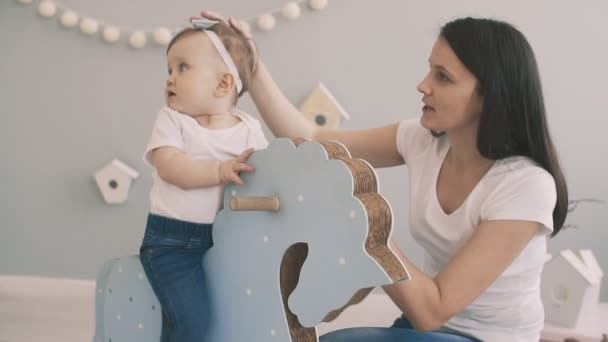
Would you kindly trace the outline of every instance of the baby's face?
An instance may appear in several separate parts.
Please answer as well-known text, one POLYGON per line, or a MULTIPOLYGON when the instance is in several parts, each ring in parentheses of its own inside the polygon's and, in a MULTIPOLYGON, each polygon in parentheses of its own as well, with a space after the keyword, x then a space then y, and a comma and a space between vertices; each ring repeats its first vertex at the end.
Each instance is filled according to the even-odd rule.
POLYGON ((165 97, 167 105, 172 109, 187 115, 194 116, 213 112, 213 108, 209 108, 213 103, 213 93, 221 77, 221 59, 214 50, 215 49, 208 37, 202 32, 197 32, 181 38, 171 47, 167 54, 168 68, 168 76, 165 88, 165 97))

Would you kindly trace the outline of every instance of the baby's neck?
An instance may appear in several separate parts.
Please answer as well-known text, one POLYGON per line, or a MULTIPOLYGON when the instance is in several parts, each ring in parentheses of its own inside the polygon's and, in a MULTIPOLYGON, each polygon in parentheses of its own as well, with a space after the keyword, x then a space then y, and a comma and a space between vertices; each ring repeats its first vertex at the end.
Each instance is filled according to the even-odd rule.
POLYGON ((210 129, 221 129, 233 127, 241 121, 240 118, 230 113, 226 113, 222 114, 203 114, 195 116, 194 119, 198 122, 200 126, 210 129))

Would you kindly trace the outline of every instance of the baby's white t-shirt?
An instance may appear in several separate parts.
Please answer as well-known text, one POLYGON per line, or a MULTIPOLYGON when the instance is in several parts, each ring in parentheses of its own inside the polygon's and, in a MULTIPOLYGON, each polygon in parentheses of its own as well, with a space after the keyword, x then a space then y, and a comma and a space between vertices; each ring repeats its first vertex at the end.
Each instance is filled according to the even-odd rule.
POLYGON ((423 271, 431 277, 436 276, 447 264, 472 235, 481 222, 489 220, 523 220, 541 223, 542 227, 520 254, 492 285, 461 312, 450 319, 444 326, 468 334, 485 341, 499 342, 504 341, 538 341, 543 325, 544 313, 540 295, 540 279, 546 253, 546 238, 553 230, 552 214, 557 198, 554 179, 548 172, 527 157, 511 157, 496 161, 475 187, 460 207, 451 214, 446 214, 439 204, 436 190, 437 176, 450 146, 447 136, 433 137, 428 130, 422 127, 418 119, 402 121, 398 129, 396 139, 397 148, 408 167, 410 194, 410 205, 409 218, 411 234, 425 251, 423 271))
MULTIPOLYGON (((233 159, 248 148, 265 149, 268 144, 258 120, 243 112, 235 109, 232 114, 240 118, 241 122, 232 127, 223 129, 208 129, 203 127, 192 117, 164 107, 159 112, 149 141, 144 154, 144 160, 151 166, 150 152, 157 148, 165 146, 172 146, 181 150, 192 158, 202 160, 226 160, 233 159)), ((223 186, 191 189, 182 189, 161 179, 155 168, 153 174, 153 184, 150 193, 150 212, 154 214, 186 221, 198 223, 213 223, 217 212, 221 209, 223 186)))

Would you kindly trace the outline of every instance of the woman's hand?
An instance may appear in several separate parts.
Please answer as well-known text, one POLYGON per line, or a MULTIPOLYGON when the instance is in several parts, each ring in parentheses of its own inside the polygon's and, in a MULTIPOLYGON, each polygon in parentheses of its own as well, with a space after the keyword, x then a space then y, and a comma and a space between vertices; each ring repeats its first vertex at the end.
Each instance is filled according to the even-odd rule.
POLYGON ((254 58, 256 66, 254 69, 254 74, 257 69, 258 59, 259 58, 257 48, 254 41, 250 26, 246 22, 229 17, 227 21, 221 14, 215 12, 209 11, 201 11, 200 15, 204 18, 223 22, 227 24, 231 27, 237 32, 244 37, 254 54, 254 58))
POLYGON ((252 39, 251 31, 249 25, 242 21, 234 19, 233 17, 229 17, 227 21, 221 14, 215 12, 209 11, 203 11, 199 14, 203 17, 211 20, 215 20, 224 22, 228 24, 241 34, 247 39, 252 39))

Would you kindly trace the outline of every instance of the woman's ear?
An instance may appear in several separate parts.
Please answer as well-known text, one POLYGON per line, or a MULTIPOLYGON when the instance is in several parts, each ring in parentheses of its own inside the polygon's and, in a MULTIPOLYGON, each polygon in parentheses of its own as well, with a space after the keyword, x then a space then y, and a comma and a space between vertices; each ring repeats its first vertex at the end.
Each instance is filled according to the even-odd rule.
POLYGON ((214 97, 223 97, 232 94, 232 92, 235 87, 235 78, 233 74, 224 72, 220 76, 218 83, 214 92, 214 97))

